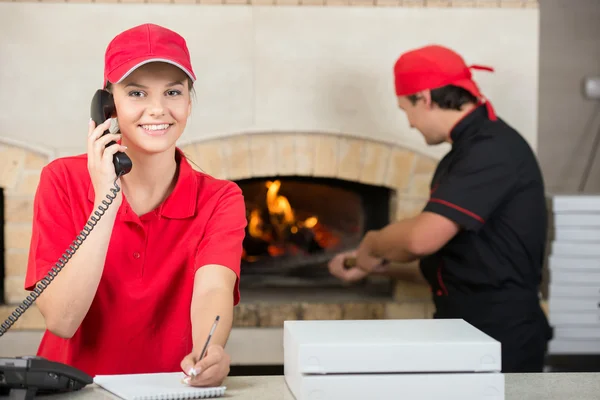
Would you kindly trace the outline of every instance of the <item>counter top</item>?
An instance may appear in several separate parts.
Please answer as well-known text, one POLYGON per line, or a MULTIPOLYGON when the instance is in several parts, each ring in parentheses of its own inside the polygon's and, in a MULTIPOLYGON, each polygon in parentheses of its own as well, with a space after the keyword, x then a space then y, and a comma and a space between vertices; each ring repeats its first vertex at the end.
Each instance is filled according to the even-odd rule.
MULTIPOLYGON (((536 374, 505 374, 505 400, 598 400, 600 396, 600 373, 538 373, 536 374)), ((234 398, 242 400, 258 399, 263 400, 294 400, 282 376, 249 376, 245 377, 228 377, 224 383, 227 387, 225 398, 234 398)), ((58 400, 76 400, 83 399, 112 400, 118 398, 94 385, 91 385, 79 391, 62 395, 44 396, 45 399, 58 400)))

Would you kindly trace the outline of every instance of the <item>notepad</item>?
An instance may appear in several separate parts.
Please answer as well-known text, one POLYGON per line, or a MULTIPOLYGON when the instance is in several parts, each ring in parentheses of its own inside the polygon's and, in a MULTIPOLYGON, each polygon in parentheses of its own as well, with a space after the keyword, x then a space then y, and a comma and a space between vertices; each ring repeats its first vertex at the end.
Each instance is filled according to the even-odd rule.
POLYGON ((226 386, 212 387, 194 387, 186 385, 182 381, 185 376, 183 373, 155 373, 153 374, 135 374, 113 375, 97 375, 94 379, 94 383, 117 396, 127 400, 154 400, 163 399, 167 400, 212 398, 221 397, 225 394, 226 386))

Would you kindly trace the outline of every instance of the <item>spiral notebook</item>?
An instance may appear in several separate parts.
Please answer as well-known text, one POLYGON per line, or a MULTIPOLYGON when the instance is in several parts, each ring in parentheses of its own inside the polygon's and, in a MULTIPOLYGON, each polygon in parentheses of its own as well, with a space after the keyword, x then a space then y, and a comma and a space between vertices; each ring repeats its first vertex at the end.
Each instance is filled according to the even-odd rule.
POLYGON ((189 386, 182 382, 185 377, 184 373, 154 373, 152 374, 99 375, 94 378, 94 383, 104 389, 125 400, 155 400, 162 399, 169 400, 214 398, 224 396, 226 388, 225 386, 213 387, 195 387, 189 386))

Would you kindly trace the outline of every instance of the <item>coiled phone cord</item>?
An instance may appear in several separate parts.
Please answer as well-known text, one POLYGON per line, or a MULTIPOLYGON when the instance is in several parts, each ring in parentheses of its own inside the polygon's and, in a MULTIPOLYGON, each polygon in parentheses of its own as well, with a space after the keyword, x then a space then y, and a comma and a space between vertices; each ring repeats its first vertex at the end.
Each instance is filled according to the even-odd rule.
POLYGON ((26 298, 11 314, 0 326, 0 337, 6 333, 10 328, 20 317, 35 301, 48 286, 71 258, 95 226, 105 213, 108 208, 113 202, 117 194, 121 190, 117 182, 118 178, 124 174, 119 174, 113 183, 115 187, 110 189, 111 194, 106 195, 107 200, 102 200, 102 203, 90 218, 80 233, 46 276, 38 282, 34 290, 26 298))

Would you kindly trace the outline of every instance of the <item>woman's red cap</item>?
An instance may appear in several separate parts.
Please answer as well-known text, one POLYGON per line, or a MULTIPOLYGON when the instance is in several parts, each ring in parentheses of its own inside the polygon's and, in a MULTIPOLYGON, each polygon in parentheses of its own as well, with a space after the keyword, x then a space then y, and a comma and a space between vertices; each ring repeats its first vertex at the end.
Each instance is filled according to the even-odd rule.
POLYGON ((176 66, 185 72, 192 81, 196 80, 192 67, 189 53, 185 39, 176 32, 155 24, 143 24, 124 31, 115 37, 109 44, 105 53, 104 88, 108 82, 119 83, 140 66, 152 62, 165 62, 176 66))

